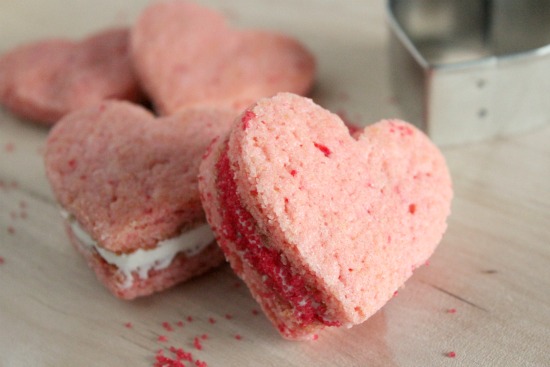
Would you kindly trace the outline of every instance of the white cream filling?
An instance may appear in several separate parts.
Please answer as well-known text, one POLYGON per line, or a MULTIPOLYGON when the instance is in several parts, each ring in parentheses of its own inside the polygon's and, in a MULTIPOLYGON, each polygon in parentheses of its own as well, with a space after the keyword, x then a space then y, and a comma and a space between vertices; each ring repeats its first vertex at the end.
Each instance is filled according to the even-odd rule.
POLYGON ((155 248, 146 250, 140 249, 127 254, 118 254, 100 247, 97 243, 82 227, 73 215, 63 210, 62 215, 68 222, 74 235, 88 250, 94 250, 108 263, 116 266, 126 279, 122 287, 127 288, 133 285, 133 278, 132 273, 136 271, 141 279, 147 279, 150 269, 159 270, 167 268, 171 263, 177 254, 182 253, 189 257, 197 255, 213 242, 215 238, 213 232, 207 224, 199 226, 191 230, 185 232, 176 237, 165 240, 159 242, 155 248))

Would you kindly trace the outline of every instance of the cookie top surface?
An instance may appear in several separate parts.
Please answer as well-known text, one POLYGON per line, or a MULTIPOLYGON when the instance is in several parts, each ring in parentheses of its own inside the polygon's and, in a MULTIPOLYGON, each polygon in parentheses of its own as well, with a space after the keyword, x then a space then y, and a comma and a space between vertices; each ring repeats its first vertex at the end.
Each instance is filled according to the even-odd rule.
POLYGON ((261 97, 270 96, 281 91, 286 91, 303 94, 311 88, 315 73, 315 61, 310 52, 296 40, 280 34, 251 30, 243 31, 232 28, 221 13, 190 2, 179 0, 155 2, 143 11, 132 30, 131 41, 134 64, 144 88, 152 99, 158 112, 163 115, 167 115, 187 106, 220 105, 240 111, 261 97))
POLYGON ((90 36, 79 43, 64 39, 55 39, 39 41, 20 46, 4 54, 0 59, 0 102, 18 116, 47 124, 53 124, 64 115, 76 109, 92 105, 109 98, 136 100, 140 98, 141 92, 132 70, 129 53, 129 29, 110 29, 90 36))
POLYGON ((367 127, 353 138, 340 118, 316 105, 309 99, 290 94, 280 94, 272 98, 260 100, 243 114, 241 123, 232 130, 229 141, 229 154, 242 203, 255 219, 260 232, 269 234, 269 246, 279 250, 304 274, 314 274, 322 289, 335 296, 345 311, 345 323, 358 323, 379 309, 411 274, 414 267, 422 265, 435 249, 445 231, 452 195, 452 184, 443 156, 425 135, 411 125, 397 120, 386 120, 367 127))
POLYGON ((204 221, 204 214, 200 203, 197 184, 197 174, 201 156, 213 139, 227 130, 234 117, 234 112, 225 110, 203 109, 189 109, 171 117, 157 119, 147 110, 129 103, 112 101, 67 115, 51 131, 47 141, 45 156, 46 171, 53 190, 61 206, 75 217, 85 230, 103 247, 114 252, 129 252, 136 249, 154 247, 158 241, 172 237, 188 226, 204 221))

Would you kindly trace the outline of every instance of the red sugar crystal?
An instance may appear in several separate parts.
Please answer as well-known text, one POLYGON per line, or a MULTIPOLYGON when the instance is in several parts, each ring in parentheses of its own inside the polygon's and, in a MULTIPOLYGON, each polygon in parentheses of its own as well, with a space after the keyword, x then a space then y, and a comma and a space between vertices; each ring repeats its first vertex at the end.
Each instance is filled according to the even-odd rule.
POLYGON ((318 149, 327 157, 329 157, 331 153, 330 149, 324 145, 314 142, 314 146, 318 149))
POLYGON ((187 319, 188 322, 193 322, 193 320, 192 316, 188 316, 187 319))
POLYGON ((293 169, 293 170, 290 171, 290 173, 293 177, 296 176, 297 172, 297 171, 293 169))
POLYGON ((247 110, 244 114, 241 120, 243 124, 242 126, 243 130, 246 130, 248 128, 249 124, 249 122, 251 119, 256 117, 255 113, 249 110, 247 110))
POLYGON ((177 324, 176 325, 179 327, 183 327, 184 325, 183 321, 179 321, 175 323, 177 324))
POLYGON ((416 205, 414 204, 410 204, 409 207, 409 213, 411 214, 415 214, 416 209, 416 205))
POLYGON ((209 323, 214 324, 216 323, 216 320, 213 318, 211 317, 208 319, 209 323))
POLYGON ((193 357, 191 353, 190 352, 186 352, 181 348, 176 348, 172 346, 168 349, 174 354, 175 354, 177 359, 181 361, 182 360, 188 361, 191 362, 193 361, 193 357))
POLYGON ((15 145, 13 143, 9 142, 10 143, 6 143, 5 147, 5 151, 9 153, 14 151, 15 149, 15 145))
POLYGON ((453 351, 451 351, 447 353, 447 357, 451 358, 455 358, 456 357, 456 353, 453 351))
POLYGON ((173 331, 173 329, 169 322, 164 322, 163 321, 162 326, 166 331, 171 331, 169 332, 173 331))
POLYGON ((169 339, 164 335, 159 335, 157 340, 160 342, 165 342, 169 339))
POLYGON ((201 345, 200 339, 199 337, 195 337, 194 340, 193 344, 196 349, 198 350, 202 350, 203 348, 202 343, 201 345))
POLYGON ((243 337, 239 334, 236 334, 235 337, 236 340, 242 340, 243 337))
POLYGON ((456 313, 457 310, 454 308, 450 308, 452 309, 448 309, 447 312, 448 313, 452 314, 456 313))
POLYGON ((126 322, 124 325, 125 327, 131 329, 129 328, 133 328, 133 324, 130 322, 126 322))
POLYGON ((198 360, 196 360, 195 363, 196 366, 199 367, 208 367, 208 364, 206 362, 198 360))
POLYGON ((396 290, 393 294, 394 297, 398 295, 398 291, 396 290))

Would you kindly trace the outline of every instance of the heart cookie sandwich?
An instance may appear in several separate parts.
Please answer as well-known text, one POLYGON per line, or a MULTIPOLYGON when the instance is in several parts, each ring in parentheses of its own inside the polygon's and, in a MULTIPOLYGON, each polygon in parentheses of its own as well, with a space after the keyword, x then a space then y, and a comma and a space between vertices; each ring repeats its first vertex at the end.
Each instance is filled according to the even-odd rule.
POLYGON ((234 117, 234 111, 207 109, 189 109, 170 117, 156 118, 142 107, 121 101, 108 101, 93 107, 71 113, 56 124, 48 137, 45 154, 46 172, 53 191, 59 203, 72 244, 83 254, 101 282, 117 297, 129 299, 157 292, 205 272, 223 262, 224 258, 206 221, 199 197, 197 178, 200 159, 205 150, 218 135, 225 133, 234 117))
POLYGON ((244 280, 254 297, 283 337, 290 339, 312 339, 323 329, 329 327, 350 327, 363 322, 383 306, 412 274, 414 269, 424 264, 434 251, 446 229, 452 196, 451 180, 444 158, 439 150, 424 134, 408 123, 396 120, 381 121, 351 135, 340 118, 304 97, 284 93, 260 100, 245 111, 236 121, 227 137, 216 142, 205 157, 200 167, 199 188, 206 215, 226 256, 235 272, 244 280))

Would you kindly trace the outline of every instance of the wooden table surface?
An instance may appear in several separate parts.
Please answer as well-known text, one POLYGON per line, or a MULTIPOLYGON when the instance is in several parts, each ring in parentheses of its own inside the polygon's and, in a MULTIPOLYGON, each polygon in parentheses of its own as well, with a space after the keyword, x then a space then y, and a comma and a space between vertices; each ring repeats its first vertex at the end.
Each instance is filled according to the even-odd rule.
MULTIPOLYGON (((246 289, 227 266, 161 294, 131 302, 117 300, 105 290, 67 240, 57 206, 45 178, 42 155, 48 129, 18 119, 0 109, 0 366, 152 366, 158 349, 173 346, 188 351, 209 366, 550 366, 550 127, 513 137, 443 149, 453 176, 455 195, 449 228, 428 266, 418 269, 398 295, 368 321, 352 329, 327 332, 314 342, 291 342, 283 340, 261 313, 246 289), (202 350, 195 347, 195 338, 202 344, 202 350)), ((402 117, 389 85, 389 72, 386 49, 388 37, 383 0, 278 0, 243 0, 227 2, 212 0, 202 2, 224 11, 235 25, 281 30, 302 40, 316 55, 320 71, 313 97, 317 102, 361 126, 385 117, 402 117)), ((131 23, 147 1, 3 0, 0 4, 0 52, 28 40, 52 36, 81 37, 101 27, 131 23)))

